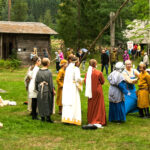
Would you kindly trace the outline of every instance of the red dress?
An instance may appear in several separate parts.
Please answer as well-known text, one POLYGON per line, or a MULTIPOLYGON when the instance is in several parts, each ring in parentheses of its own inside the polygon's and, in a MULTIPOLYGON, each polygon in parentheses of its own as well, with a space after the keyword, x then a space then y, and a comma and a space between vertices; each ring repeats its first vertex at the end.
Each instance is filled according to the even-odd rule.
POLYGON ((106 116, 104 100, 102 85, 105 81, 104 82, 104 77, 102 73, 102 72, 99 71, 95 69, 93 69, 92 72, 91 80, 92 84, 92 98, 90 99, 88 99, 88 112, 87 116, 88 120, 88 124, 97 124, 106 125, 106 116))

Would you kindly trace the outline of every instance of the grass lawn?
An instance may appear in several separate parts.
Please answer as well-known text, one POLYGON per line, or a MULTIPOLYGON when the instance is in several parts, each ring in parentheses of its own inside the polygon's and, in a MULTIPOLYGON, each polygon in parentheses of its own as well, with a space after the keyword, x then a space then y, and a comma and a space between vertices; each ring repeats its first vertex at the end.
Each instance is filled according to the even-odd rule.
MULTIPOLYGON (((0 94, 3 99, 7 99, 12 100, 17 102, 17 106, 6 106, 0 108, 0 120, 4 125, 4 127, 0 129, 0 150, 44 150, 55 149, 62 150, 66 149, 71 150, 73 149, 94 150, 146 150, 150 149, 150 119, 142 119, 137 117, 138 115, 137 113, 128 115, 126 123, 119 124, 107 122, 107 126, 102 129, 92 131, 82 130, 81 126, 69 125, 65 125, 60 122, 61 118, 58 114, 58 109, 56 105, 56 114, 51 117, 55 122, 54 124, 38 121, 33 121, 29 115, 29 112, 27 112, 27 106, 22 103, 27 100, 27 94, 25 90, 24 82, 24 78, 27 68, 22 68, 12 72, 8 70, 0 69, 0 88, 1 88, 7 91, 7 93, 0 94)), ((87 124, 87 98, 84 97, 84 92, 81 93, 82 113, 82 124, 87 124)), ((105 100, 105 104, 107 116, 108 121, 108 112, 109 108, 108 99, 108 93, 109 85, 106 79, 103 89, 105 100)), ((53 73, 53 80, 57 89, 56 80, 56 75, 54 66, 52 66, 51 69, 53 73)), ((85 72, 82 72, 82 76, 84 76, 85 72)), ((100 67, 98 64, 98 68, 100 67)))

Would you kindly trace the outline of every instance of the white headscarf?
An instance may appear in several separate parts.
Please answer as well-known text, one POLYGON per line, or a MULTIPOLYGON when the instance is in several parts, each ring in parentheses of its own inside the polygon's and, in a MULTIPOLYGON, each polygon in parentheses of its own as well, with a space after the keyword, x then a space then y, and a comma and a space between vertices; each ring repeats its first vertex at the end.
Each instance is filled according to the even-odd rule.
POLYGON ((91 86, 92 88, 91 83, 91 78, 92 72, 92 68, 93 67, 89 66, 86 79, 86 83, 85 96, 89 98, 92 98, 92 89, 91 86))

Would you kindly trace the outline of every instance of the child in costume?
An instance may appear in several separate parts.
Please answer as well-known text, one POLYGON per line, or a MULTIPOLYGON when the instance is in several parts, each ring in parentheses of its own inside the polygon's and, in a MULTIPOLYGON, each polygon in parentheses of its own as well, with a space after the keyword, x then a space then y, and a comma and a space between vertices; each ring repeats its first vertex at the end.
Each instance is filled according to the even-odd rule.
POLYGON ((65 74, 65 70, 68 64, 67 60, 63 59, 62 61, 61 59, 60 65, 61 69, 59 71, 56 79, 58 87, 57 92, 57 97, 56 102, 57 100, 57 104, 59 107, 59 113, 61 116, 62 112, 62 93, 64 78, 65 74))
POLYGON ((150 99, 149 95, 150 91, 150 75, 149 75, 147 71, 146 73, 146 66, 142 61, 139 65, 139 68, 141 72, 139 75, 139 81, 138 83, 139 89, 137 93, 138 97, 138 102, 137 100, 139 111, 140 117, 144 117, 144 111, 145 113, 145 117, 149 117, 148 118, 150 117, 149 112, 150 99))

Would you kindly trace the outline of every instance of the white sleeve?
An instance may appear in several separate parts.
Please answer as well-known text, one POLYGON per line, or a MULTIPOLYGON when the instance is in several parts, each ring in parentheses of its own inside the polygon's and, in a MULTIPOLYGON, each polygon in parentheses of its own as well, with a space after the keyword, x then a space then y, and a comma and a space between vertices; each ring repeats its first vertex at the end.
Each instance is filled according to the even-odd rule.
POLYGON ((80 72, 79 68, 76 67, 75 70, 75 82, 81 82, 82 80, 82 78, 80 76, 80 72))

